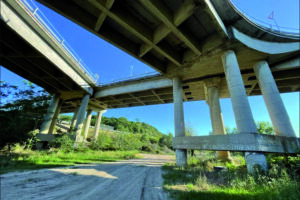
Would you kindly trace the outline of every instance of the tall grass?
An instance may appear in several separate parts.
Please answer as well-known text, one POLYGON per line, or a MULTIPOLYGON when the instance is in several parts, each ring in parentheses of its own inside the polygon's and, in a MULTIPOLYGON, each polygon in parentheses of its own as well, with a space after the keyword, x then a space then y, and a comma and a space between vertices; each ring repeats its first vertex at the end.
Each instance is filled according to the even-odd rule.
POLYGON ((179 168, 171 164, 163 166, 165 172, 163 176, 164 180, 164 189, 170 193, 172 198, 182 200, 193 199, 241 199, 245 200, 250 199, 300 199, 300 184, 298 172, 300 165, 300 156, 292 157, 287 158, 287 162, 284 165, 282 162, 283 158, 279 159, 281 163, 278 164, 278 156, 273 157, 273 159, 269 159, 269 171, 265 173, 258 172, 254 175, 248 175, 243 156, 232 156, 234 162, 230 163, 221 163, 212 158, 212 152, 203 152, 199 155, 188 159, 188 168, 179 168), (226 166, 228 170, 226 171, 214 171, 214 166, 226 166))

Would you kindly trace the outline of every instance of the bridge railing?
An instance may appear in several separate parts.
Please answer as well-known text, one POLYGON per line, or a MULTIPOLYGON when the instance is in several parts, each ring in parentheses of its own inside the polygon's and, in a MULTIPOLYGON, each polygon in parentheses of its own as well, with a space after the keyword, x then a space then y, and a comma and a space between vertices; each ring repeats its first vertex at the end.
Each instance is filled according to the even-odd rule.
POLYGON ((31 16, 35 18, 44 28, 48 33, 50 35, 54 38, 57 43, 66 53, 69 56, 73 59, 84 72, 86 74, 91 77, 94 83, 96 83, 98 78, 98 75, 93 73, 87 66, 72 47, 70 46, 64 38, 55 28, 52 24, 35 3, 31 0, 29 2, 26 0, 18 0, 18 2, 22 4, 24 8, 26 8, 31 14, 31 16))
POLYGON ((246 19, 251 23, 257 26, 266 31, 280 36, 294 38, 300 38, 300 29, 298 28, 287 27, 281 26, 278 25, 275 19, 271 18, 269 19, 273 21, 271 22, 267 22, 263 20, 258 18, 251 15, 246 11, 240 7, 238 1, 236 0, 228 0, 236 11, 242 15, 246 19))
POLYGON ((104 86, 115 85, 120 83, 129 82, 137 80, 143 80, 156 77, 161 76, 161 74, 157 72, 148 72, 150 73, 141 74, 133 76, 122 78, 106 82, 102 82, 97 84, 97 86, 103 87, 104 86))

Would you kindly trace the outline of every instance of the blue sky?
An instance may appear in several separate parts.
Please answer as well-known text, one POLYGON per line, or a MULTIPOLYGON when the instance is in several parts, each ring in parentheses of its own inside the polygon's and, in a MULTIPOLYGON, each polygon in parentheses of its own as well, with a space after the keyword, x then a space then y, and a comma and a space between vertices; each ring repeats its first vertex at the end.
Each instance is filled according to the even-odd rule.
MULTIPOLYGON (((60 33, 68 42, 86 64, 93 72, 98 74, 101 82, 107 82, 118 79, 154 71, 154 70, 110 44, 97 37, 66 19, 43 6, 36 3, 60 33)), ((277 0, 275 4, 270 0, 261 1, 257 0, 250 1, 242 0, 234 0, 239 3, 239 7, 249 12, 248 14, 270 23, 269 14, 273 11, 277 23, 280 26, 294 27, 299 28, 299 6, 295 9, 296 5, 300 5, 298 0, 289 0, 289 6, 284 6, 280 9, 280 5, 284 0, 277 0), (257 8, 258 2, 261 6, 257 8)), ((134 121, 138 119, 154 126, 164 133, 170 132, 174 133, 173 110, 173 104, 166 104, 162 105, 148 106, 108 110, 104 115, 108 117, 124 117, 134 121)), ((199 101, 195 102, 188 102, 184 103, 185 119, 186 123, 195 130, 198 135, 206 135, 212 130, 211 125, 208 107, 204 101, 199 101)), ((297 135, 299 135, 299 93, 290 93, 281 95, 297 135)), ((270 121, 262 96, 257 96, 253 97, 248 97, 255 121, 270 121)), ((221 99, 221 104, 225 126, 232 128, 235 127, 235 122, 231 103, 230 99, 221 99)), ((1 79, 12 84, 22 85, 22 78, 1 67, 1 79)))

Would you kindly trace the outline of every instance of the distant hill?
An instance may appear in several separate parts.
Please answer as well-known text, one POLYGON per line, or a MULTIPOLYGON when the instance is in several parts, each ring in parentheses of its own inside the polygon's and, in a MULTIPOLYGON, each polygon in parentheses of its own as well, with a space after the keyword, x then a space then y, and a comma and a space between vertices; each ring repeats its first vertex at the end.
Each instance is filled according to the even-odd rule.
MULTIPOLYGON (((134 121, 129 121, 127 118, 123 117, 118 118, 112 117, 111 118, 107 117, 102 117, 101 125, 102 124, 103 124, 114 127, 114 130, 116 130, 134 133, 147 134, 160 137, 164 134, 160 132, 154 127, 144 122, 134 121)), ((93 125, 95 124, 96 116, 93 116, 91 121, 91 125, 93 125)))

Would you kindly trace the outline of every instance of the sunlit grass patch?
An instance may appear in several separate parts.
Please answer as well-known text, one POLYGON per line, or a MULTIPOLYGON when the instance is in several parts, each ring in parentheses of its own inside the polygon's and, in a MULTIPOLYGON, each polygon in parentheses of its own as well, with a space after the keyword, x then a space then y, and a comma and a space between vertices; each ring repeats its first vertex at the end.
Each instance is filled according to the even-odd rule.
POLYGON ((11 155, 5 154, 0 156, 0 167, 1 173, 4 173, 12 171, 22 170, 35 169, 55 167, 66 166, 78 164, 99 163, 106 161, 116 161, 118 160, 136 158, 139 151, 91 151, 91 150, 84 152, 64 152, 60 151, 56 152, 52 151, 39 151, 23 150, 23 152, 13 153, 11 155))

